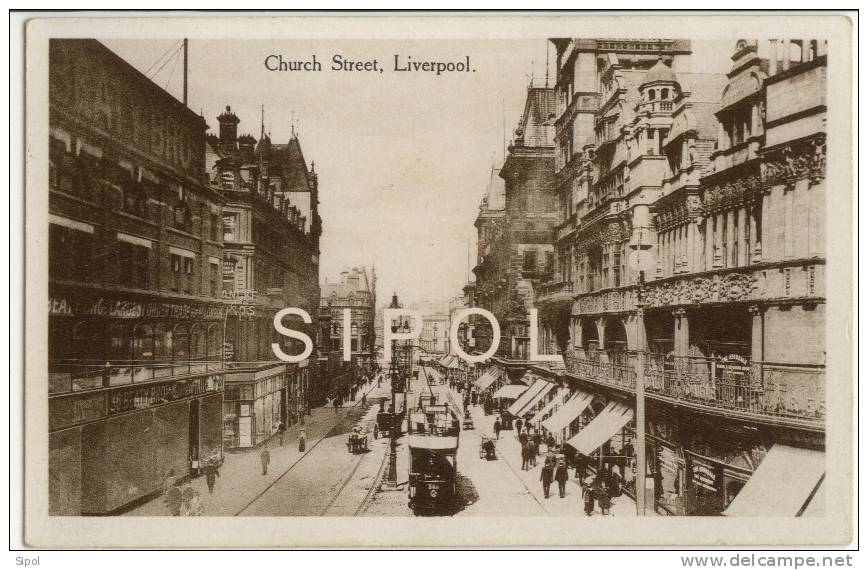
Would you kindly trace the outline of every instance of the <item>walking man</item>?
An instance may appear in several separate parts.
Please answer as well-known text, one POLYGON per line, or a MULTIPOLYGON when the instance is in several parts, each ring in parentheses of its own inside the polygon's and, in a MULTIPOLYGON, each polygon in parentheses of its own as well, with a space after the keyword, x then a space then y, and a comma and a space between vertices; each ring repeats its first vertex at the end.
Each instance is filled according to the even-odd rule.
POLYGON ((262 469, 262 474, 263 476, 267 474, 268 467, 270 462, 270 454, 267 448, 263 448, 262 453, 261 451, 260 457, 262 469))
POLYGON ((282 447, 284 444, 284 439, 286 428, 286 426, 283 421, 279 421, 277 428, 279 439, 279 445, 282 447))
POLYGON ((500 419, 496 417, 493 428, 495 433, 496 439, 500 440, 499 439, 499 435, 501 430, 501 426, 500 419))
POLYGON ((545 498, 548 499, 549 497, 551 483, 552 483, 554 474, 554 470, 551 464, 550 458, 547 458, 543 467, 542 467, 540 479, 542 482, 544 493, 545 498))
POLYGON ((567 467, 564 462, 559 462, 557 468, 555 472, 555 479, 558 483, 559 497, 564 498, 565 496, 566 484, 568 477, 567 467))
POLYGON ((520 418, 515 421, 516 432, 517 431, 520 435, 522 431, 522 419, 520 418))
POLYGON ((335 396, 333 400, 333 404, 335 415, 339 414, 338 413, 339 401, 339 397, 337 396, 335 396))
POLYGON ((306 431, 304 427, 301 427, 298 433, 298 452, 304 452, 306 448, 306 431))
POLYGON ((213 494, 214 488, 216 482, 216 478, 219 477, 219 471, 215 461, 213 460, 209 460, 205 467, 205 476, 209 494, 213 494))
POLYGON ((165 501, 169 511, 172 516, 180 516, 181 507, 183 502, 183 499, 180 480, 174 480, 171 487, 167 492, 165 501))
POLYGON ((582 494, 584 501, 584 511, 587 516, 592 516, 594 509, 594 502, 593 477, 589 475, 582 481, 582 494))

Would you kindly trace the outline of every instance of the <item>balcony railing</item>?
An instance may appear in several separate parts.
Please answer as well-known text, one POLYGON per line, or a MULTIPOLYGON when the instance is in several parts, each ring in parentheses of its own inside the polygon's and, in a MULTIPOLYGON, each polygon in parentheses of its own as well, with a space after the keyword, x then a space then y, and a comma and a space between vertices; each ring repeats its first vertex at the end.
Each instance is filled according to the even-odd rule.
MULTIPOLYGON (((765 362, 740 362, 710 358, 646 354, 644 366, 644 377, 646 396, 663 400, 675 400, 680 403, 760 418, 784 420, 789 419, 822 427, 825 417, 825 367, 765 362)), ((634 352, 588 350, 576 349, 564 353, 567 370, 580 379, 612 387, 635 391, 640 355, 634 352)))
POLYGON ((573 293, 573 283, 569 281, 561 281, 557 282, 549 282, 542 285, 537 298, 537 302, 549 302, 571 300, 573 293))
POLYGON ((223 372, 224 367, 221 361, 206 361, 171 363, 131 363, 117 362, 101 365, 92 365, 57 363, 49 364, 49 395, 100 389, 172 379, 174 378, 223 372))

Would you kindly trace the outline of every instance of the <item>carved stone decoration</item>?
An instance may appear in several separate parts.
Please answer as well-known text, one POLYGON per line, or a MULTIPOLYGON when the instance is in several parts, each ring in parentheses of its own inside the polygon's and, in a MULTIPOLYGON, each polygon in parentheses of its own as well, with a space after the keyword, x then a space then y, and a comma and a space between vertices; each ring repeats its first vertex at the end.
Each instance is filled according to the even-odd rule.
POLYGON ((814 184, 825 177, 826 155, 826 149, 825 134, 809 139, 803 140, 765 154, 761 166, 762 185, 766 188, 780 184, 788 184, 796 180, 809 178, 814 184))
POLYGON ((647 287, 645 291, 645 305, 651 307, 656 307, 713 302, 723 302, 742 301, 758 297, 758 286, 757 275, 750 273, 731 273, 717 276, 681 279, 647 287))

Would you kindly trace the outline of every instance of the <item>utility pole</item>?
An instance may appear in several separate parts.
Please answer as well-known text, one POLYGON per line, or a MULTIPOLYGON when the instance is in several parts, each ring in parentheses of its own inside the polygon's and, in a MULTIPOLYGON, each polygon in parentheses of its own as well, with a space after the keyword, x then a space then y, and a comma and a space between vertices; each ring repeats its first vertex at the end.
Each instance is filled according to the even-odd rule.
POLYGON ((183 41, 183 104, 186 106, 188 103, 188 39, 185 38, 183 41))
POLYGON ((638 345, 636 383, 636 459, 637 463, 636 490, 636 502, 637 516, 645 516, 646 466, 645 393, 645 353, 646 345, 644 317, 644 271, 639 272, 639 292, 637 300, 637 313, 638 345))
MULTIPOLYGON (((399 382, 400 378, 399 364, 397 350, 397 339, 391 338, 391 353, 390 370, 392 399, 391 412, 389 468, 386 486, 390 488, 397 488, 397 441, 401 424, 398 420, 398 414, 396 404, 396 395, 400 388, 399 382)), ((389 308, 400 308, 398 301, 397 295, 393 294, 392 302, 389 308)), ((394 321, 391 325, 392 334, 396 333, 399 327, 394 321)))

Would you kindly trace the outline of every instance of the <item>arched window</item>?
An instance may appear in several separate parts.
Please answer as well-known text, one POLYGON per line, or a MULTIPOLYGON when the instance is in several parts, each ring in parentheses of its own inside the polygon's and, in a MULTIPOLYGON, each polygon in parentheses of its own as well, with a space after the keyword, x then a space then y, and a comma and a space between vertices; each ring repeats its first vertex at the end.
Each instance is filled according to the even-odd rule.
POLYGON ((109 340, 110 338, 108 359, 115 361, 125 361, 130 359, 132 355, 131 348, 131 342, 130 327, 125 323, 113 323, 109 329, 109 340))
POLYGON ((206 359, 207 353, 207 332, 204 324, 200 323, 197 323, 193 325, 191 333, 190 352, 190 359, 192 360, 201 361, 206 359))
POLYGON ((155 326, 154 337, 154 358, 157 360, 169 360, 172 358, 173 344, 173 332, 167 324, 159 324, 155 326))
POLYGON ((669 98, 669 90, 668 88, 664 88, 662 89, 661 90, 661 99, 666 100, 669 98))
POLYGON ((221 326, 217 324, 213 324, 208 327, 207 350, 207 359, 213 361, 217 361, 221 360, 222 344, 221 326))
POLYGON ((182 323, 175 325, 173 333, 173 340, 172 361, 184 361, 189 359, 190 355, 190 350, 189 343, 190 339, 188 326, 182 323))
POLYGON ((133 361, 146 361, 153 360, 154 356, 154 343, 153 328, 147 324, 137 324, 134 329, 132 349, 133 349, 133 361))
POLYGON ((648 92, 648 98, 651 102, 652 101, 656 99, 656 90, 654 89, 650 89, 648 92))

